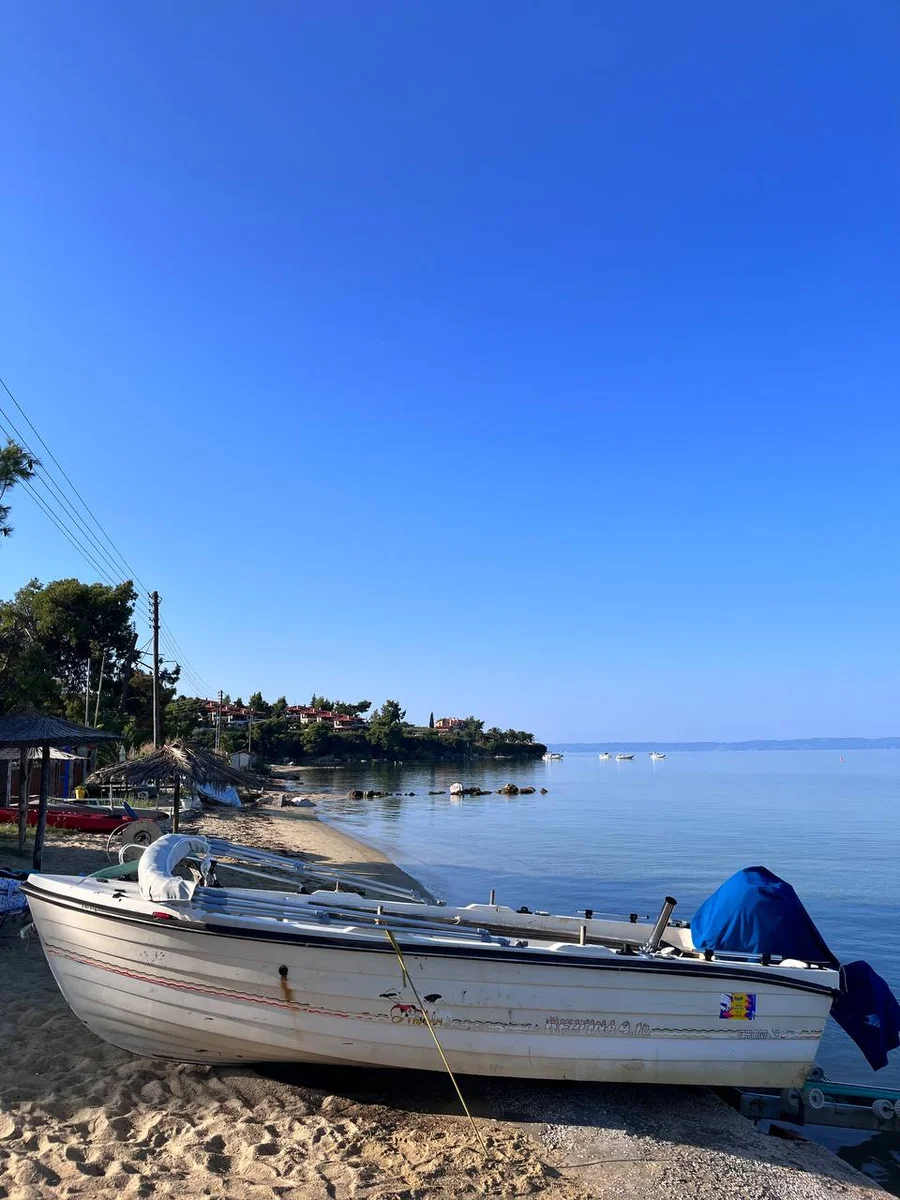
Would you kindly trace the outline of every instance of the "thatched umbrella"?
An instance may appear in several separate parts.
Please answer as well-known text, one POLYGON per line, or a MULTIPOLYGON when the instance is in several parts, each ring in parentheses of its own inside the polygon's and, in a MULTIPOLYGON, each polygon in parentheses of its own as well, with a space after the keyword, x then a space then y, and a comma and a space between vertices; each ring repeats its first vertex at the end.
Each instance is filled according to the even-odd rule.
POLYGON ((231 766, 221 755, 199 747, 193 747, 178 741, 165 745, 138 759, 114 764, 96 771, 87 779, 90 784, 122 783, 131 786, 140 787, 151 783, 174 785, 173 828, 177 832, 179 821, 179 802, 182 782, 195 785, 234 786, 252 789, 258 784, 252 775, 231 766))
POLYGON ((18 831, 20 852, 24 852, 27 829, 28 809, 28 763, 33 747, 41 747, 41 769, 38 814, 33 861, 34 870, 40 870, 46 821, 48 797, 50 748, 74 745, 91 745, 112 741, 122 741, 121 735, 90 728, 59 718, 35 714, 11 714, 0 718, 0 748, 17 747, 20 752, 18 831))

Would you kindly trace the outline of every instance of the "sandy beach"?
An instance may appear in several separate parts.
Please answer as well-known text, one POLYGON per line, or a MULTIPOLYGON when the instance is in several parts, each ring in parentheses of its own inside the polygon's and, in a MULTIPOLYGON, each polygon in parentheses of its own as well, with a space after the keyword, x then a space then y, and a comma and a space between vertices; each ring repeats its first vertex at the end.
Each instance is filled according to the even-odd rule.
MULTIPOLYGON (((788 1200, 837 1196, 857 1200, 885 1194, 818 1145, 765 1136, 710 1092, 694 1089, 532 1084, 471 1078, 461 1082, 490 1152, 485 1160, 443 1074, 289 1067, 258 1070, 175 1064, 136 1057, 98 1040, 77 1021, 58 992, 37 939, 18 937, 22 922, 8 920, 0 930, 0 1035, 4 1049, 0 1088, 0 1196, 15 1200, 63 1197, 221 1197, 230 1200, 446 1200, 452 1197, 552 1196, 565 1200, 660 1197, 733 1197, 737 1200, 788 1200)), ((312 856, 385 881, 416 885, 383 855, 320 821, 312 810, 266 810, 202 817, 191 827, 210 834, 312 856)), ((48 872, 85 873, 107 863, 103 838, 50 833, 43 867, 48 872)), ((21 861, 0 853, 0 865, 21 867, 21 861)))

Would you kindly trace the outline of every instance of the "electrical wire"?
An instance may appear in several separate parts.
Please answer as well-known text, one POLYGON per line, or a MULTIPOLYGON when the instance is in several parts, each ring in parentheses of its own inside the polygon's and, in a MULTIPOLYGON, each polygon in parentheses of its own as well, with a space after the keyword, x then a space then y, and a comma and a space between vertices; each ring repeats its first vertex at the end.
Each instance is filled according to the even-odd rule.
POLYGON ((88 505, 50 448, 35 427, 4 379, 0 376, 0 384, 33 432, 35 436, 55 464, 91 519, 106 540, 113 551, 123 564, 127 573, 139 586, 144 591, 149 591, 120 551, 88 505))
MULTIPOLYGON (((0 384, 80 503, 83 510, 109 547, 109 552, 54 477, 48 465, 42 461, 7 411, 0 404, 0 432, 20 445, 34 461, 34 472, 30 479, 20 481, 47 517, 85 561, 92 567, 106 584, 115 587, 129 582, 136 583, 148 599, 152 599, 150 592, 101 523, 2 377, 0 384), (38 484, 44 489, 43 494, 36 489, 38 484)), ((198 694, 207 693, 211 690, 195 670, 178 643, 170 627, 161 619, 160 639, 185 677, 198 694)))
POLYGON ((3 407, 0 405, 0 412, 7 425, 0 423, 3 433, 9 438, 18 442, 34 461, 34 472, 29 481, 32 492, 36 484, 42 485, 46 493, 46 499, 60 511, 64 520, 70 525, 73 519, 79 528, 72 532, 90 547, 92 556, 100 558, 106 565, 106 569, 119 582, 126 582, 121 566, 113 559, 93 532, 86 524, 34 451, 3 407), (64 508, 59 509, 60 503, 64 508))

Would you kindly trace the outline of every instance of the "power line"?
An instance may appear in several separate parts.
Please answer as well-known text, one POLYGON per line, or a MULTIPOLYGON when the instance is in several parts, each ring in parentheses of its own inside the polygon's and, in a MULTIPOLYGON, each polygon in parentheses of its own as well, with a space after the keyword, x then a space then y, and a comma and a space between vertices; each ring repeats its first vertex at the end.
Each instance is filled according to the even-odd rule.
POLYGON ((15 424, 0 405, 0 412, 11 429, 12 433, 0 421, 0 428, 10 440, 17 440, 34 460, 34 473, 29 482, 29 491, 35 496, 34 487, 39 482, 47 492, 47 501, 62 514, 62 519, 69 525, 73 516, 80 527, 75 535, 80 539, 84 539, 91 548, 91 552, 101 558, 106 565, 106 571, 120 582, 124 582, 119 565, 113 561, 92 532, 84 523, 60 490, 51 476, 45 472, 34 451, 24 438, 15 424), (69 508, 71 516, 58 508, 60 499, 69 508))
POLYGON ((74 537, 70 532, 58 519, 56 515, 45 503, 43 499, 27 480, 22 480, 23 485, 30 493, 35 501, 53 523, 76 550, 97 572, 101 579, 110 586, 117 586, 116 582, 110 579, 108 575, 85 548, 74 537))
POLYGON ((192 677, 195 682, 201 685, 201 690, 207 691, 211 690, 193 666, 193 665, 187 657, 164 618, 161 618, 161 624, 166 635, 172 646, 179 657, 181 665, 188 675, 192 677))
MULTIPOLYGON (((12 432, 0 421, 0 430, 11 440, 17 441, 35 461, 33 478, 21 481, 40 508, 73 547, 109 586, 118 586, 130 580, 137 584, 146 597, 150 599, 150 592, 100 522, 4 380, 0 376, 0 385, 7 394, 80 503, 83 509, 110 548, 110 554, 57 482, 47 464, 41 461, 10 415, 0 405, 0 413, 12 432), (36 484, 42 485, 46 495, 37 492, 36 484)), ((170 628, 163 622, 167 635, 168 649, 187 680, 198 693, 208 693, 210 689, 193 667, 182 650, 170 628)))
POLYGON ((0 383, 42 446, 53 461, 89 516, 105 539, 115 554, 121 561, 130 577, 136 582, 143 591, 150 592, 127 561, 97 518, 52 451, 33 424, 4 379, 0 376, 0 383))

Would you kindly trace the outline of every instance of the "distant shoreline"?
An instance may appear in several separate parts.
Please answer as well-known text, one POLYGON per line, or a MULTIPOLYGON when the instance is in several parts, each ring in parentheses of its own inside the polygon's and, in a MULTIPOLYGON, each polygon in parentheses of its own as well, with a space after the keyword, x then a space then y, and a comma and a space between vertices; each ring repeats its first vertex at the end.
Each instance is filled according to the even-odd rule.
POLYGON ((716 742, 708 741, 686 742, 631 742, 579 743, 548 743, 553 751, 586 752, 653 751, 666 752, 689 751, 743 751, 766 750, 826 750, 833 751, 856 750, 900 750, 900 736, 879 738, 822 738, 777 740, 761 739, 739 742, 716 742))

